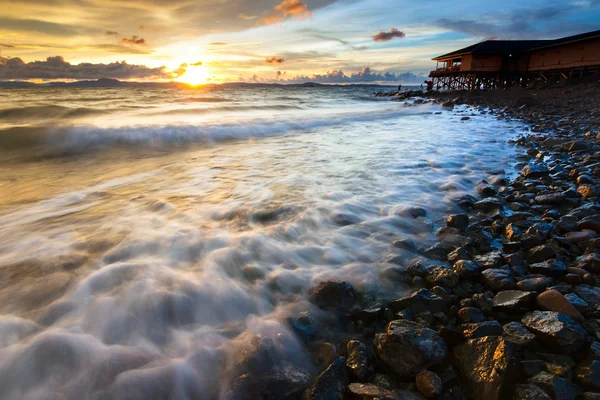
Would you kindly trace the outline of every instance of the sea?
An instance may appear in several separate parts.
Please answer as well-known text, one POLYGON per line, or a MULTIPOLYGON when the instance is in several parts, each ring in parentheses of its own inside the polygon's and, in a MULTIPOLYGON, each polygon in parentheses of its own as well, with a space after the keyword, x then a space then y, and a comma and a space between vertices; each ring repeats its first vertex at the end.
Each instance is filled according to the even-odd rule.
POLYGON ((310 288, 326 280, 350 282, 364 306, 397 298, 411 291, 404 267, 419 252, 393 243, 413 243, 417 250, 433 245, 446 214, 460 211, 455 202, 483 180, 492 181, 514 173, 515 149, 508 141, 528 132, 525 124, 498 119, 492 110, 461 105, 450 111, 432 103, 418 104, 372 95, 383 88, 366 86, 264 87, 213 87, 201 88, 0 88, 0 399, 233 399, 240 377, 251 373, 252 355, 259 352, 281 371, 289 367, 311 377, 320 369, 304 333, 334 344, 353 332, 346 322, 310 303, 310 288))

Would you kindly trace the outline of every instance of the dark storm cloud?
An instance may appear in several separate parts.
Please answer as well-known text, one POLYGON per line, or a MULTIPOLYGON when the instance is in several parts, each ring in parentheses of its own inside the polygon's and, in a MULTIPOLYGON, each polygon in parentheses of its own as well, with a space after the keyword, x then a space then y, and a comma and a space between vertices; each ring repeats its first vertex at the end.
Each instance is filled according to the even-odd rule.
POLYGON ((142 38, 135 35, 130 38, 124 38, 120 41, 123 43, 127 44, 142 45, 146 44, 146 40, 143 38, 142 38))
POLYGON ((107 36, 116 36, 120 33, 116 31, 106 30, 104 34, 107 36))
POLYGON ((17 80, 40 79, 46 80, 65 79, 73 80, 106 78, 123 79, 166 79, 172 77, 172 73, 168 73, 165 67, 152 68, 142 65, 129 64, 125 62, 117 62, 106 64, 101 64, 83 63, 75 65, 68 63, 60 56, 52 57, 48 57, 46 61, 37 61, 26 63, 21 58, 8 58, 0 56, 0 80, 17 80))
POLYGON ((268 64, 273 64, 275 63, 280 64, 285 62, 285 58, 283 57, 269 57, 265 59, 265 62, 268 64))
POLYGON ((400 31, 396 28, 392 28, 390 31, 386 32, 382 31, 373 36, 373 40, 376 41, 387 41, 391 40, 395 38, 405 38, 406 34, 402 31, 400 31))

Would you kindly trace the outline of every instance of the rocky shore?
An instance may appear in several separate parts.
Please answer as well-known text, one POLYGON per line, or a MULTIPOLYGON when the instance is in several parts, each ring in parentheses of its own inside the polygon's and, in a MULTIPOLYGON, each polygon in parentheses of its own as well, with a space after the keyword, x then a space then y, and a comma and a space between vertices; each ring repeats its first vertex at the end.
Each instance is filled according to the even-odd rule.
MULTIPOLYGON (((439 103, 449 110, 462 103, 469 106, 456 117, 466 120, 484 112, 528 123, 531 133, 513 142, 519 149, 519 176, 509 181, 500 170, 493 173, 493 179, 477 184, 477 197, 466 195, 456 201, 462 212, 448 215, 436 234, 439 242, 425 250, 408 240, 398 239, 393 245, 415 252, 408 264, 398 260, 398 268, 410 281, 415 292, 390 302, 369 304, 348 282, 325 281, 310 290, 310 301, 329 313, 348 330, 335 344, 320 339, 310 314, 305 313, 288 321, 321 369, 316 378, 291 365, 273 366, 267 363, 268 343, 261 343, 245 362, 264 364, 266 373, 240 374, 230 386, 229 398, 372 399, 456 399, 493 400, 500 399, 535 400, 600 399, 600 201, 600 84, 587 84, 532 91, 518 90, 484 93, 432 93, 414 103, 439 103)), ((426 218, 426 211, 416 207, 411 214, 416 220, 426 218)))

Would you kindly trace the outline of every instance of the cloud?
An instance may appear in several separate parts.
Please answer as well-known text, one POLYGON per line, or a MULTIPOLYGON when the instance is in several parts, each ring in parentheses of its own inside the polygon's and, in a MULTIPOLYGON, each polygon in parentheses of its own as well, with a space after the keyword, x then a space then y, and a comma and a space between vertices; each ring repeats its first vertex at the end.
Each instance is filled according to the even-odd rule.
POLYGON ((337 42, 354 50, 365 50, 368 48, 365 46, 356 46, 347 41, 337 37, 335 37, 325 32, 311 28, 307 28, 300 31, 307 33, 311 37, 323 40, 337 42))
POLYGON ((85 46, 93 49, 106 51, 114 53, 127 54, 150 54, 153 52, 144 48, 127 46, 116 44, 100 44, 98 45, 85 46))
POLYGON ((32 79, 53 80, 61 79, 74 80, 108 78, 127 80, 132 79, 169 79, 179 76, 182 72, 178 70, 170 72, 164 66, 155 68, 151 68, 141 65, 129 64, 125 61, 106 64, 102 64, 82 63, 74 65, 64 60, 62 56, 49 57, 44 61, 36 61, 25 63, 21 58, 9 58, 0 56, 0 80, 28 80, 32 79))
POLYGON ((106 30, 104 34, 107 36, 117 36, 119 33, 116 31, 106 30))
POLYGON ((146 40, 143 38, 139 37, 136 35, 135 35, 130 38, 124 38, 120 41, 123 43, 127 44, 142 45, 146 44, 146 40))
POLYGON ((303 2, 299 0, 283 0, 279 5, 275 6, 267 16, 261 19, 260 23, 267 24, 272 24, 282 22, 287 19, 301 19, 313 16, 312 12, 308 10, 308 6, 303 2))
POLYGON ((34 32, 58 36, 70 36, 77 35, 82 30, 72 26, 32 19, 17 19, 2 17, 0 20, 0 29, 13 31, 34 32))
POLYGON ((303 75, 298 75, 292 78, 285 79, 285 83, 300 83, 311 82, 335 84, 362 83, 390 83, 394 82, 421 83, 426 78, 409 72, 398 74, 391 72, 380 72, 374 71, 369 67, 364 67, 358 72, 352 73, 348 75, 342 70, 337 70, 329 71, 324 74, 315 74, 311 76, 303 75))
POLYGON ((259 16, 251 15, 247 15, 243 13, 240 13, 238 16, 239 19, 246 20, 252 20, 257 18, 259 16))
POLYGON ((405 38, 406 34, 402 31, 400 31, 396 28, 392 28, 389 32, 386 32, 382 31, 373 36, 373 40, 376 41, 387 41, 391 40, 395 38, 405 38))
POLYGON ((190 66, 202 66, 203 64, 203 62, 199 61, 201 62, 198 62, 190 64, 190 66))
POLYGON ((14 48, 15 46, 13 45, 0 43, 0 47, 10 48, 14 48))
POLYGON ((283 57, 269 57, 265 59, 265 62, 268 64, 272 64, 274 63, 281 64, 285 62, 285 58, 283 57))
POLYGON ((222 42, 212 42, 208 44, 211 46, 228 46, 229 44, 230 43, 222 42))

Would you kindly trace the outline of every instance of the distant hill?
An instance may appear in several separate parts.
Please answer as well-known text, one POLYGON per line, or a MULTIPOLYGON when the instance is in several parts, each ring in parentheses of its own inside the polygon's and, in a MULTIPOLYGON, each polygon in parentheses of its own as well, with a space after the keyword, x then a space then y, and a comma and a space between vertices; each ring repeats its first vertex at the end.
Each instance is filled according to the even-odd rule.
MULTIPOLYGON (((138 87, 161 88, 186 88, 190 86, 180 82, 139 82, 121 81, 114 79, 102 78, 95 80, 87 80, 72 82, 61 82, 35 83, 23 81, 0 81, 0 87, 13 88, 57 87, 74 88, 86 88, 101 87, 105 88, 124 87, 138 87)), ((207 84, 206 87, 231 87, 235 88, 240 87, 323 87, 331 86, 348 87, 362 86, 377 87, 388 87, 394 85, 364 84, 346 84, 342 85, 334 84, 324 84, 313 82, 294 84, 263 83, 243 82, 230 82, 232 83, 214 84, 207 84)))

